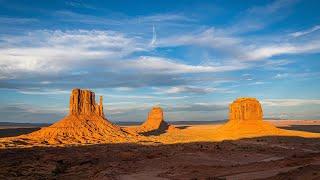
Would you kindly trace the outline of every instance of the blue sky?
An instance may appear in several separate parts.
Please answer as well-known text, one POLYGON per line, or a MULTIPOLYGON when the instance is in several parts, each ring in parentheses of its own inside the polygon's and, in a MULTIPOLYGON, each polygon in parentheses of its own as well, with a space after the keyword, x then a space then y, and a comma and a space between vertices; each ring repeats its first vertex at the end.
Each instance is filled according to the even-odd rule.
POLYGON ((299 1, 290 0, 270 1, 173 1, 84 1, 78 0, 68 1, 28 1, 0 0, 0 121, 19 122, 55 122, 67 114, 71 88, 88 88, 94 90, 97 95, 104 95, 105 114, 111 121, 143 121, 152 106, 158 105, 163 106, 167 121, 196 120, 219 120, 228 118, 228 104, 238 97, 243 96, 255 97, 261 101, 264 109, 264 116, 268 118, 320 119, 320 21, 319 0, 299 1))

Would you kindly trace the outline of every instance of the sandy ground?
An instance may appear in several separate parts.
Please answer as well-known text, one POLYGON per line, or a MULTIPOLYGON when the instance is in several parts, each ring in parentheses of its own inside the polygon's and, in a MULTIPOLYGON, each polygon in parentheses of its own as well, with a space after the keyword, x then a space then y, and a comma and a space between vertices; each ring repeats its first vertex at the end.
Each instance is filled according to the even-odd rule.
MULTIPOLYGON (((0 149, 0 179, 119 179, 216 179, 320 179, 320 138, 284 137, 262 137, 237 140, 227 140, 220 142, 204 142, 209 132, 213 132, 222 125, 210 125, 182 125, 178 126, 177 136, 172 136, 175 132, 165 133, 149 137, 153 141, 140 144, 107 144, 83 146, 59 147, 40 147, 12 149, 0 149), (180 141, 184 138, 189 138, 183 134, 189 134, 196 141, 185 143, 166 144, 161 142, 171 137, 170 141, 174 142, 175 138, 180 141)), ((282 128, 294 130, 301 130, 313 132, 320 132, 320 121, 276 121, 270 122, 282 128)))

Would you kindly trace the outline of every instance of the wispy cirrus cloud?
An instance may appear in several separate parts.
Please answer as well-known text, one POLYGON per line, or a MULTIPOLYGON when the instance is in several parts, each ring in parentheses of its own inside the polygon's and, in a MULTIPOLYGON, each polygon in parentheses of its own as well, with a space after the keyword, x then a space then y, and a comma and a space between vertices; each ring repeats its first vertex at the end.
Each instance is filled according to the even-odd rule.
POLYGON ((127 66, 125 64, 123 67, 133 68, 138 70, 142 70, 151 71, 154 73, 182 74, 185 73, 207 73, 222 72, 239 70, 248 68, 248 64, 223 64, 215 66, 213 65, 191 65, 174 61, 170 59, 166 58, 150 56, 142 56, 137 59, 132 61, 128 61, 126 62, 127 66))
POLYGON ((0 17, 0 23, 3 24, 9 24, 13 25, 22 24, 34 23, 39 21, 38 19, 34 18, 23 18, 19 17, 21 18, 17 17, 0 17))
POLYGON ((307 54, 320 52, 320 48, 319 37, 317 36, 306 39, 301 40, 295 39, 287 40, 286 35, 284 36, 277 37, 275 41, 267 42, 262 38, 256 40, 240 37, 241 36, 227 34, 213 28, 211 28, 201 32, 185 34, 186 35, 178 35, 162 39, 157 42, 157 46, 162 47, 189 46, 195 46, 211 48, 211 49, 219 51, 222 59, 235 59, 242 62, 257 61, 266 60, 279 55, 302 54, 307 54), (280 38, 282 41, 277 40, 280 38))
POLYGON ((305 105, 309 104, 320 105, 320 100, 318 99, 265 99, 261 102, 265 105, 268 106, 298 106, 305 105))
POLYGON ((290 33, 289 35, 294 37, 298 37, 302 36, 307 35, 316 31, 320 30, 320 25, 317 25, 309 29, 301 31, 293 32, 295 33, 290 33))
POLYGON ((271 24, 278 22, 284 19, 290 14, 291 10, 292 7, 298 3, 298 0, 275 0, 275 1, 261 5, 251 7, 239 14, 238 18, 231 25, 225 29, 226 32, 231 33, 239 34, 246 33, 254 31, 257 31, 265 28, 271 24))
POLYGON ((190 86, 177 86, 173 87, 167 88, 158 91, 162 93, 173 94, 184 93, 201 94, 206 94, 214 92, 219 90, 216 88, 202 87, 190 86))
POLYGON ((109 25, 123 26, 143 24, 147 25, 147 24, 151 25, 157 23, 155 24, 164 23, 179 23, 186 22, 191 23, 196 21, 195 19, 184 15, 183 14, 171 13, 153 14, 141 16, 130 17, 124 14, 117 14, 117 17, 112 14, 111 14, 105 17, 91 15, 89 14, 84 14, 66 10, 60 10, 62 11, 57 11, 53 13, 53 16, 59 17, 59 21, 66 22, 70 22, 87 24, 96 25, 104 25, 111 26, 109 25))
POLYGON ((178 46, 193 45, 209 47, 214 48, 219 48, 230 47, 239 44, 241 40, 235 37, 230 36, 225 34, 218 31, 213 28, 210 28, 200 32, 187 33, 183 35, 179 35, 166 38, 164 38, 158 41, 157 45, 161 47, 172 46, 178 46))

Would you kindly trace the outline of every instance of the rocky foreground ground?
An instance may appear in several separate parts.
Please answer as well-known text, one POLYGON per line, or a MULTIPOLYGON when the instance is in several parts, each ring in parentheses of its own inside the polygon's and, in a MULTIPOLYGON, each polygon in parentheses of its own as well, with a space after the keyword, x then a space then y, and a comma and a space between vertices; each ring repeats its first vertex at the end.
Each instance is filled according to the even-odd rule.
POLYGON ((319 139, 309 139, 294 137, 263 137, 259 138, 245 139, 234 141, 210 142, 204 142, 164 145, 164 144, 143 145, 133 144, 111 144, 65 147, 38 147, 19 149, 4 149, 0 150, 0 179, 85 179, 89 178, 94 179, 216 179, 290 179, 320 179, 320 143, 319 139))

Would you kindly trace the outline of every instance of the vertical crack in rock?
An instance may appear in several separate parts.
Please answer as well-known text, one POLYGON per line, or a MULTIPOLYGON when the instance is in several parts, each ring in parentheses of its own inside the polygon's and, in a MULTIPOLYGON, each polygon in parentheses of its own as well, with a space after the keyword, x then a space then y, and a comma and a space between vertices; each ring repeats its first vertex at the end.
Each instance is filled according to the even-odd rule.
POLYGON ((70 114, 73 115, 90 115, 94 113, 95 114, 99 116, 104 117, 103 106, 103 99, 101 95, 100 98, 100 103, 98 104, 96 104, 95 99, 95 93, 89 90, 73 89, 70 98, 70 114))
POLYGON ((260 104, 258 100, 254 98, 239 98, 233 102, 229 107, 229 115, 230 121, 252 121, 250 122, 257 121, 262 121, 263 115, 262 109, 260 104))

